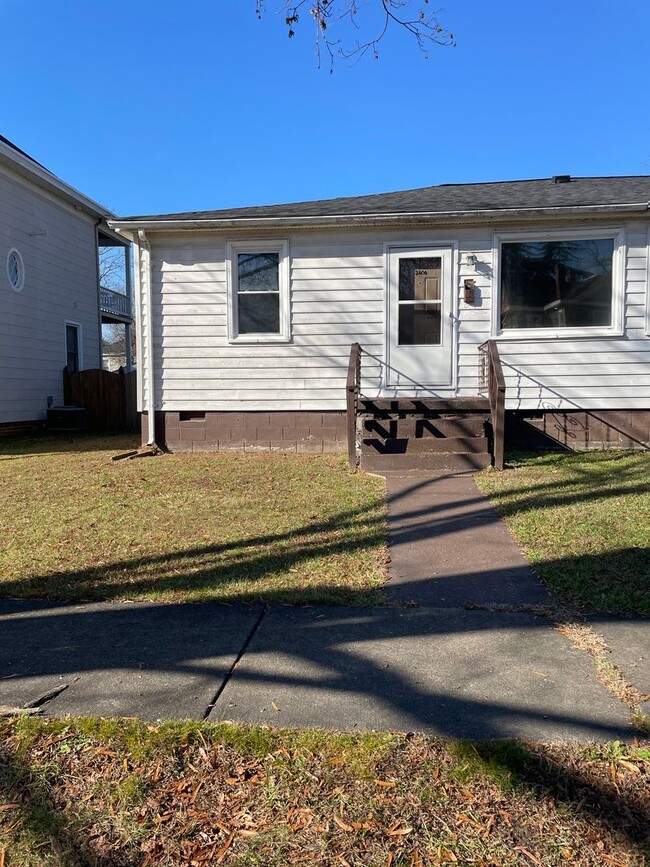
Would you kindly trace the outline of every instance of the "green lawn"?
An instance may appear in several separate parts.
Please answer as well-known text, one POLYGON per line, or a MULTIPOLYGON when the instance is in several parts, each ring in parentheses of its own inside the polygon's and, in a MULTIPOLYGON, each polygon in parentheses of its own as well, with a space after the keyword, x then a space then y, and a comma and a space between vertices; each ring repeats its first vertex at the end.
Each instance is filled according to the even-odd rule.
POLYGON ((169 723, 157 727, 133 721, 15 719, 0 726, 0 863, 7 867, 155 867, 211 864, 281 867, 292 865, 415 867, 453 863, 465 865, 641 865, 650 850, 650 818, 647 794, 650 751, 620 744, 598 745, 452 742, 391 733, 346 734, 314 731, 276 730, 227 724, 169 723))
POLYGON ((650 452, 591 451, 518 457, 504 473, 487 472, 475 477, 479 486, 491 499, 549 589, 562 602, 597 612, 650 614, 650 452))
POLYGON ((83 436, 71 440, 58 438, 0 439, 0 488, 4 498, 0 514, 0 595, 66 599, 217 600, 223 602, 265 601, 283 603, 372 604, 381 602, 386 565, 384 485, 381 480, 361 474, 351 475, 340 457, 225 454, 181 454, 112 462, 110 456, 133 445, 133 438, 83 436))

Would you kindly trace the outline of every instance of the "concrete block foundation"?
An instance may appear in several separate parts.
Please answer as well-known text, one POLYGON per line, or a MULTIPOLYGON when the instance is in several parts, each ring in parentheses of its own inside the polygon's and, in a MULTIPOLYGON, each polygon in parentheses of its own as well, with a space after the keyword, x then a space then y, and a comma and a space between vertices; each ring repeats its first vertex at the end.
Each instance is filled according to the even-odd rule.
MULTIPOLYGON (((172 452, 211 451, 240 451, 258 453, 278 452, 319 454, 326 453, 345 453, 347 449, 347 435, 345 411, 313 411, 193 412, 157 412, 155 417, 156 443, 172 452)), ((145 412, 142 416, 142 433, 143 443, 148 439, 148 418, 145 412)))

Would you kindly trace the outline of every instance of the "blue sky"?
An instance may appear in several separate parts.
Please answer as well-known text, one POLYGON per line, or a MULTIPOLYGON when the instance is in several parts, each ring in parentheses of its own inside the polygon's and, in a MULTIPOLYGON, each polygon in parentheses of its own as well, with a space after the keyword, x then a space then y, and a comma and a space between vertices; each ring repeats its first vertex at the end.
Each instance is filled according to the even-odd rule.
POLYGON ((0 55, 0 131, 64 179, 120 214, 155 213, 335 197, 446 183, 548 176, 552 175, 650 174, 650 129, 648 55, 650 4, 645 0, 524 3, 519 0, 447 0, 439 19, 456 33, 457 48, 436 48, 425 61, 403 33, 394 33, 382 46, 379 61, 338 62, 333 75, 316 67, 310 22, 301 22, 296 39, 286 39, 280 0, 266 0, 267 10, 261 23, 255 17, 255 0, 114 0, 106 5, 77 0, 0 0, 4 33, 0 55))

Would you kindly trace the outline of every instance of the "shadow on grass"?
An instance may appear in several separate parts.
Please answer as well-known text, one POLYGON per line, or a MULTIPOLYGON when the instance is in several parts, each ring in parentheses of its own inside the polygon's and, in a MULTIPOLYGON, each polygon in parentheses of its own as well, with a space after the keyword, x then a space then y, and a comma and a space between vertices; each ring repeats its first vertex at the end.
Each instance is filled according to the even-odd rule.
POLYGON ((547 481, 539 481, 510 488, 490 490, 490 498, 496 505, 500 514, 507 516, 532 509, 543 510, 580 503, 595 503, 628 495, 638 495, 650 492, 650 482, 637 462, 642 460, 650 468, 650 457, 647 453, 618 451, 612 452, 599 452, 550 454, 545 456, 528 453, 517 453, 509 455, 511 472, 517 472, 519 461, 531 461, 522 470, 552 470, 565 464, 569 466, 574 477, 569 479, 562 479, 552 475, 547 481))
MULTIPOLYGON (((650 853, 650 810, 642 774, 622 780, 614 774, 607 778, 602 756, 593 769, 583 750, 571 744, 547 746, 512 740, 487 743, 472 741, 446 741, 441 745, 455 756, 459 764, 445 767, 453 779, 434 805, 428 802, 420 807, 424 826, 436 815, 446 821, 459 810, 458 800, 464 795, 472 802, 467 807, 468 815, 496 816, 498 831, 483 836, 485 847, 505 841, 513 854, 523 848, 521 863, 529 863, 529 853, 541 853, 541 843, 550 854, 557 845, 556 863, 613 863, 643 864, 650 853), (618 855, 621 847, 630 860, 620 861, 607 854, 614 849, 618 855), (494 786, 504 793, 505 798, 494 797, 494 786)), ((160 832, 152 829, 142 835, 140 842, 124 843, 112 829, 105 810, 76 815, 74 808, 60 808, 51 792, 21 758, 4 749, 0 753, 0 790, 3 800, 21 804, 17 811, 23 831, 22 840, 31 846, 31 853, 57 854, 57 862, 68 867, 134 867, 142 862, 143 851, 160 832), (111 852, 92 851, 96 840, 106 849, 111 845, 111 852)), ((422 766, 408 762, 420 785, 425 784, 433 768, 425 742, 421 744, 422 766)), ((469 840, 477 833, 466 825, 451 838, 462 844, 466 832, 469 840)), ((160 848, 182 842, 176 832, 157 841, 160 848)), ((52 779, 65 772, 64 761, 50 763, 49 773, 52 779)), ((106 763, 122 762, 120 748, 112 745, 106 763)), ((220 743, 217 729, 213 737, 205 727, 200 742, 220 743)), ((278 743, 292 747, 292 731, 278 735, 278 743)), ((400 761, 399 740, 396 754, 383 756, 382 763, 400 761)), ((239 760, 245 765, 251 753, 243 743, 239 760)), ((169 754, 158 753, 159 762, 174 761, 169 754)), ((192 787, 199 791, 201 776, 192 777, 192 787)), ((196 773, 191 754, 186 757, 186 766, 196 773)), ((173 811, 176 804, 167 798, 164 809, 173 811)), ((440 743, 432 743, 432 755, 439 755, 440 743)), ((410 786, 396 770, 399 786, 410 786)), ((193 832, 183 829, 184 839, 194 840, 193 832)), ((318 797, 310 803, 317 811, 322 805, 318 797)), ((284 816, 283 805, 280 801, 275 808, 284 816)), ((38 751, 29 758, 38 764, 38 751)), ((187 750, 188 738, 186 733, 182 742, 187 750)), ((81 775, 82 765, 71 772, 81 775)), ((92 769, 101 775, 101 764, 92 769)), ((251 793, 251 804, 256 804, 255 793, 251 793)), ((421 854, 435 856, 435 850, 421 854)), ((413 822, 416 836, 420 828, 413 822)), ((240 848, 239 857, 246 858, 240 848)))
MULTIPOLYGON (((610 778, 606 780, 589 773, 588 763, 584 763, 584 756, 571 745, 560 748, 512 740, 492 742, 461 741, 451 746, 461 763, 461 774, 481 773, 504 789, 526 790, 539 801, 550 799, 553 804, 578 816, 587 815, 612 834, 623 836, 641 858, 650 858, 650 804, 645 776, 641 773, 628 776, 626 788, 630 790, 622 793, 610 764, 610 778)), ((525 846, 530 842, 523 839, 520 844, 525 846)))
POLYGON ((7 829, 5 838, 0 840, 0 851, 8 857, 7 864, 34 863, 32 859, 37 852, 44 856, 44 863, 56 863, 49 858, 57 858, 56 862, 67 867, 134 867, 141 862, 141 856, 133 857, 116 853, 104 854, 93 853, 89 841, 88 829, 78 821, 74 821, 54 804, 50 792, 50 787, 43 777, 37 778, 24 760, 0 745, 0 798, 3 804, 15 803, 20 806, 6 811, 0 819, 8 829, 13 826, 13 836, 29 859, 29 862, 16 860, 16 853, 7 829), (14 816, 18 819, 16 826, 14 816))
POLYGON ((330 521, 307 524, 299 530, 248 537, 225 543, 197 546, 158 555, 124 559, 102 566, 58 571, 0 582, 0 594, 6 597, 43 598, 66 600, 115 599, 134 597, 173 598, 175 593, 194 601, 213 599, 229 603, 267 601, 289 603, 376 604, 381 601, 381 590, 364 587, 352 590, 347 582, 340 586, 317 582, 311 587, 298 572, 300 566, 321 558, 358 554, 385 543, 385 519, 383 515, 370 517, 365 510, 353 510, 336 514, 330 521), (295 573, 295 587, 284 587, 261 594, 255 587, 256 582, 275 576, 287 576, 295 573), (241 585, 228 592, 229 585, 241 585))
POLYGON ((99 451, 112 451, 116 453, 141 446, 141 439, 138 434, 120 433, 103 434, 99 433, 78 433, 72 434, 64 432, 57 434, 44 432, 40 434, 8 436, 0 437, 0 461, 30 458, 55 454, 78 453, 85 453, 99 451))
MULTIPOLYGON (((215 600, 230 603, 271 602, 289 604, 375 605, 382 601, 381 589, 364 586, 352 587, 345 576, 340 584, 306 580, 303 570, 319 559, 326 569, 326 559, 351 556, 353 565, 358 556, 386 542, 386 519, 369 508, 340 511, 325 521, 308 522, 298 529, 278 533, 262 534, 217 544, 190 546, 181 550, 117 560, 109 564, 79 569, 66 569, 0 582, 0 594, 5 597, 42 598, 69 600, 149 598, 173 601, 183 598, 193 601, 215 600), (255 585, 267 580, 278 584, 261 590, 255 585)), ((564 601, 579 605, 594 605, 595 611, 629 613, 650 613, 650 553, 646 548, 621 548, 597 554, 553 559, 537 563, 535 568, 564 601)), ((443 476, 433 479, 416 480, 390 495, 391 508, 396 515, 391 524, 390 539, 391 548, 414 542, 453 545, 463 532, 500 523, 499 514, 476 488, 455 501, 435 496, 437 486, 447 478, 443 476), (410 495, 432 492, 431 500, 414 508, 408 508, 410 495)), ((548 506, 598 499, 617 498, 640 488, 622 485, 600 489, 559 493, 557 484, 547 494, 546 483, 535 489, 535 495, 549 501, 548 506)), ((479 570, 478 582, 465 575, 442 580, 431 575, 431 585, 444 597, 451 581, 468 589, 463 602, 492 601, 509 603, 504 587, 501 598, 485 599, 471 596, 490 574, 490 568, 479 570)), ((418 602, 418 591, 415 587, 411 600, 418 602)), ((495 573, 492 580, 498 583, 500 577, 495 573)))

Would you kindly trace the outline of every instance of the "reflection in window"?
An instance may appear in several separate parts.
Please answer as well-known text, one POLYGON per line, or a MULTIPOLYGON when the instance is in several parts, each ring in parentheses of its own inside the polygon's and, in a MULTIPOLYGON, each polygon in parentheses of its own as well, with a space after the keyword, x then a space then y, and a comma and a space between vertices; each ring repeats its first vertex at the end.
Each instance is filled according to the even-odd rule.
POLYGON ((399 261, 398 288, 398 345, 441 345, 441 333, 442 297, 441 291, 442 271, 442 261, 440 257, 426 257, 410 258, 402 257, 399 261))
POLYGON ((405 305, 400 307, 398 345, 441 345, 441 315, 440 308, 432 308, 427 305, 405 305))
POLYGON ((609 326, 612 321, 612 270, 614 243, 612 238, 597 239, 514 242, 503 243, 501 249, 501 329, 609 326))
POLYGON ((278 334, 280 330, 279 252, 253 252, 251 253, 239 253, 237 257, 237 294, 238 334, 272 333, 278 334))

